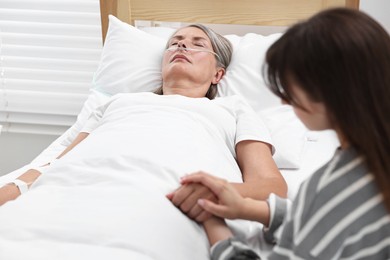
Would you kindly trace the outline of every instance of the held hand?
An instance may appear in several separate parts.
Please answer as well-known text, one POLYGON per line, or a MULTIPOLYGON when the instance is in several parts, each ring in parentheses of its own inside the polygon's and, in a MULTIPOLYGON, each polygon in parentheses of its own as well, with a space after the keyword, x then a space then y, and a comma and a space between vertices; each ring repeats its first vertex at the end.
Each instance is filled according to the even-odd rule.
POLYGON ((201 184, 207 187, 217 196, 218 200, 218 205, 214 202, 207 199, 202 198, 198 200, 198 204, 204 209, 214 215, 224 218, 233 219, 240 218, 240 213, 242 210, 246 201, 230 183, 223 179, 201 172, 189 175, 182 178, 182 184, 187 185, 196 183, 201 184))
POLYGON ((217 201, 216 196, 205 186, 198 183, 188 183, 180 187, 175 191, 167 195, 167 198, 171 200, 174 205, 182 210, 186 215, 192 219, 196 220, 198 222, 203 222, 211 217, 211 214, 203 209, 198 203, 198 199, 206 199, 212 201, 217 201))

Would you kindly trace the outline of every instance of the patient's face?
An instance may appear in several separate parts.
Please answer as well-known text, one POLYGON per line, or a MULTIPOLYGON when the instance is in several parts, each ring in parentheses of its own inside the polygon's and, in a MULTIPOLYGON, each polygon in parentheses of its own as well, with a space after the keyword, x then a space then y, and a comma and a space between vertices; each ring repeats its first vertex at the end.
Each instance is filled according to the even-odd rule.
POLYGON ((162 63, 162 68, 163 88, 164 94, 179 94, 192 97, 204 97, 212 83, 216 84, 219 79, 216 57, 211 51, 213 51, 210 40, 202 30, 192 27, 185 27, 176 32, 169 41, 169 47, 182 47, 182 48, 166 51, 165 51, 162 63), (189 50, 185 50, 185 48, 195 49, 201 51, 189 50))

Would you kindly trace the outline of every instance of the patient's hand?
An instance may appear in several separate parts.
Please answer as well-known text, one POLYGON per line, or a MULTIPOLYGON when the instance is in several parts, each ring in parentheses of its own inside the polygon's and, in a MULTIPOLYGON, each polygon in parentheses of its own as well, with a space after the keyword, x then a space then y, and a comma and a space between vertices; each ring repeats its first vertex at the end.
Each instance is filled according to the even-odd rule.
POLYGON ((211 217, 211 214, 203 209, 198 203, 198 199, 202 198, 213 201, 213 202, 217 202, 217 199, 210 189, 199 183, 191 183, 183 185, 173 192, 169 194, 167 194, 167 198, 171 200, 173 204, 182 210, 182 212, 192 219, 198 222, 203 222, 211 217))

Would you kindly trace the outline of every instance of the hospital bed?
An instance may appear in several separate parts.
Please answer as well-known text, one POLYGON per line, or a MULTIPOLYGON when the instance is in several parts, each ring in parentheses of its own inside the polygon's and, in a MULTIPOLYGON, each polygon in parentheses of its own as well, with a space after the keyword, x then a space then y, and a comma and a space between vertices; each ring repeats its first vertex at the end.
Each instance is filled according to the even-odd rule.
MULTIPOLYGON (((358 8, 359 0, 344 0, 279 1, 249 0, 237 1, 215 0, 184 1, 168 0, 163 1, 123 0, 101 0, 102 30, 104 45, 99 66, 92 80, 90 93, 74 125, 56 140, 29 164, 0 178, 0 183, 4 184, 14 179, 28 169, 48 163, 57 164, 56 157, 71 143, 81 129, 92 111, 117 93, 152 91, 161 85, 160 72, 160 63, 166 40, 174 32, 174 28, 160 27, 145 27, 138 29, 130 25, 142 20, 153 21, 154 25, 163 22, 218 24, 245 25, 280 27, 284 28, 323 9, 339 6, 358 8)), ((82 223, 96 225, 96 228, 118 229, 118 238, 105 239, 105 232, 101 232, 101 237, 95 234, 67 234, 66 222, 77 222, 77 214, 72 215, 57 226, 53 222, 44 220, 45 215, 57 210, 66 210, 58 208, 56 198, 57 190, 52 188, 53 200, 36 216, 31 212, 19 208, 20 214, 32 214, 32 224, 26 226, 19 223, 1 223, 9 226, 3 229, 0 241, 0 259, 21 259, 17 257, 28 255, 30 259, 39 259, 43 255, 57 259, 100 259, 108 257, 119 259, 182 259, 183 255, 188 259, 207 259, 207 242, 201 229, 188 230, 188 234, 197 235, 197 239, 189 237, 180 241, 170 233, 187 233, 186 226, 177 222, 174 230, 161 227, 159 219, 149 223, 155 234, 161 233, 150 240, 150 244, 142 242, 149 240, 143 226, 133 227, 134 238, 126 244, 127 237, 120 238, 121 229, 112 223, 104 227, 100 227, 101 222, 82 223), (56 234, 60 234, 62 243, 55 243, 58 238, 38 226, 47 224, 47 230, 54 229, 56 234), (87 247, 90 254, 80 255, 87 247), (50 247, 42 251, 41 244, 50 247), (173 251, 170 243, 176 243, 173 251), (13 239, 21 239, 17 244, 13 239), (20 251, 19 247, 29 250, 20 251), (2 236, 9 231, 9 236, 2 236)), ((307 130, 297 118, 290 106, 284 105, 267 89, 262 76, 262 64, 266 50, 282 33, 283 28, 280 32, 266 35, 255 33, 247 33, 243 35, 231 34, 224 35, 233 43, 234 50, 232 62, 219 86, 219 96, 241 95, 263 119, 270 131, 276 150, 274 158, 289 187, 288 196, 293 199, 302 181, 331 158, 339 144, 335 134, 331 131, 314 132, 307 130)), ((252 245, 265 250, 258 253, 264 255, 267 248, 261 246, 261 241, 257 237, 262 225, 240 221, 232 221, 228 223, 237 234, 248 240, 252 245)), ((139 201, 133 205, 134 209, 143 208, 141 216, 152 215, 162 211, 166 204, 160 205, 151 198, 139 197, 139 201), (147 211, 145 205, 149 205, 147 211)), ((132 222, 140 221, 136 217, 128 220, 130 227, 132 222)), ((12 201, 2 207, 14 207, 12 201)), ((91 204, 98 203, 96 198, 91 198, 91 204)), ((95 218, 92 211, 90 218, 95 218)))

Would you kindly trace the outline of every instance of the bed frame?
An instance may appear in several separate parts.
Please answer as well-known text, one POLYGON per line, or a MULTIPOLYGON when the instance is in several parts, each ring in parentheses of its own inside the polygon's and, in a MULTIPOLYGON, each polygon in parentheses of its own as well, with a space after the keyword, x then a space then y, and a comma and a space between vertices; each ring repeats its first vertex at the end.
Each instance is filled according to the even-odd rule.
POLYGON ((100 0, 103 42, 104 41, 108 26, 108 15, 111 14, 117 17, 121 20, 134 25, 134 21, 138 20, 157 21, 220 24, 257 25, 262 26, 288 26, 300 20, 304 19, 321 10, 333 7, 347 7, 357 9, 359 8, 359 0, 242 0, 238 1, 232 0, 133 0, 100 0))

